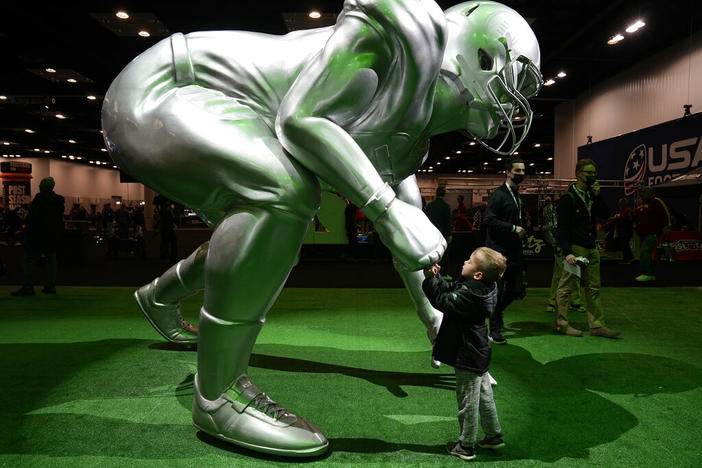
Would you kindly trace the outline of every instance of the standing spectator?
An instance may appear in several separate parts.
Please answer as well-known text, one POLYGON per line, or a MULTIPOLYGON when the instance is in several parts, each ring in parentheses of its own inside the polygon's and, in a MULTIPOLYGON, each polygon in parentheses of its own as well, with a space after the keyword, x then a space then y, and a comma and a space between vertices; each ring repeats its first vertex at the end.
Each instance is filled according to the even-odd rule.
POLYGON ((506 181, 494 191, 489 200, 484 218, 486 230, 486 246, 501 253, 507 260, 507 269, 498 284, 499 288, 499 297, 497 305, 490 319, 490 340, 496 344, 507 344, 506 339, 501 335, 504 327, 504 310, 516 299, 521 299, 525 297, 522 246, 522 239, 526 234, 524 227, 525 217, 518 189, 525 176, 525 162, 519 158, 512 158, 505 163, 505 173, 506 181))
POLYGON ((596 219, 608 219, 608 209, 600 195, 600 186, 596 179, 597 173, 595 163, 590 159, 580 159, 576 165, 576 182, 570 185, 567 192, 560 199, 557 207, 558 225, 558 240, 566 262, 575 267, 578 257, 586 258, 589 266, 580 269, 579 275, 564 268, 558 287, 557 298, 557 313, 555 319, 555 332, 576 337, 582 336, 582 332, 569 324, 568 313, 571 295, 577 289, 580 282, 584 283, 584 297, 590 332, 591 335, 615 339, 621 332, 605 327, 604 322, 604 312, 600 303, 600 257, 596 245, 596 219))
POLYGON ((23 286, 18 290, 10 293, 14 296, 27 296, 34 295, 34 275, 37 261, 43 253, 47 257, 45 285, 41 292, 49 294, 56 294, 56 251, 59 239, 64 227, 63 217, 64 213, 64 198, 53 191, 55 184, 54 178, 48 177, 41 180, 39 187, 40 191, 32 200, 26 220, 25 237, 24 276, 23 286))
POLYGON ((456 209, 458 210, 459 214, 466 215, 467 217, 467 212, 468 212, 467 208, 464 202, 464 196, 462 195, 458 195, 457 199, 458 203, 456 209))
MULTIPOLYGON (((451 208, 443 199, 446 193, 445 187, 439 186, 436 190, 436 199, 428 204, 426 207, 425 212, 428 218, 441 233, 448 243, 450 243, 451 227, 451 208)), ((449 248, 448 248, 439 263, 440 266, 445 267, 448 262, 448 254, 449 248)), ((450 276, 445 275, 450 279, 450 276)))
POLYGON ((630 263, 634 260, 634 256, 630 244, 631 239, 633 235, 633 214, 626 198, 622 197, 618 201, 617 207, 619 211, 614 216, 609 219, 608 223, 612 223, 614 244, 616 249, 622 251, 622 263, 630 263))
POLYGON ((143 205, 139 205, 134 209, 133 220, 134 229, 135 233, 135 237, 143 236, 146 230, 145 222, 144 209, 143 205))
POLYGON ((639 282, 647 282, 656 280, 653 269, 653 252, 661 234, 666 235, 670 232, 671 220, 668 210, 664 202, 656 197, 652 187, 647 186, 641 188, 640 193, 641 199, 637 205, 635 210, 634 219, 636 222, 636 232, 639 236, 641 241, 640 246, 640 266, 641 274, 634 279, 639 282))
POLYGON ((169 200, 159 195, 156 201, 159 207, 158 226, 161 241, 160 246, 160 259, 169 259, 174 262, 177 258, 177 240, 175 232, 175 223, 174 204, 169 200))
POLYGON ((105 203, 103 207, 102 213, 103 231, 106 237, 112 237, 114 232, 113 225, 114 220, 115 216, 110 203, 105 203))
POLYGON ((129 212, 123 203, 121 203, 115 213, 115 219, 117 226, 117 236, 121 239, 129 239, 129 232, 130 216, 129 212))
MULTIPOLYGON (((556 297, 559 284, 563 269, 563 255, 558 243, 557 231, 558 227, 557 216, 556 210, 550 197, 546 197, 543 212, 543 229, 545 240, 552 247, 554 256, 554 263, 551 283, 546 310, 547 314, 556 312, 556 297)), ((581 304, 581 288, 578 286, 574 291, 570 299, 570 312, 583 312, 585 311, 581 304)))

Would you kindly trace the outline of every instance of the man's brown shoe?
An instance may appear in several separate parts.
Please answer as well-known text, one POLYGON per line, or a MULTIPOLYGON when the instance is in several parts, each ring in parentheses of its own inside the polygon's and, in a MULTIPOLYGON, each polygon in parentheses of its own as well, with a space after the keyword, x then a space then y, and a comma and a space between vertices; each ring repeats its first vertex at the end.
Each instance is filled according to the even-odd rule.
POLYGON ((606 327, 602 326, 597 328, 590 328, 590 336, 598 336, 608 338, 617 338, 621 332, 617 330, 610 329, 606 327))
POLYGON ((556 333, 574 337, 579 337, 583 336, 583 332, 570 326, 571 325, 568 325, 564 327, 562 326, 556 326, 555 331, 556 333))

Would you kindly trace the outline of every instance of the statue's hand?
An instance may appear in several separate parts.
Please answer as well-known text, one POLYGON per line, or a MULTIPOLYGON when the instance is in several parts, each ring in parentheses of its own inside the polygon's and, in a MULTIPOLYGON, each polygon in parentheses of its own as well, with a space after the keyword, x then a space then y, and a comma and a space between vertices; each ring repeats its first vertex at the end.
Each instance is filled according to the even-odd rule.
POLYGON ((396 198, 388 207, 386 212, 374 221, 374 226, 384 244, 390 250, 402 267, 410 271, 419 270, 438 262, 446 249, 446 241, 438 230, 420 209, 396 198))

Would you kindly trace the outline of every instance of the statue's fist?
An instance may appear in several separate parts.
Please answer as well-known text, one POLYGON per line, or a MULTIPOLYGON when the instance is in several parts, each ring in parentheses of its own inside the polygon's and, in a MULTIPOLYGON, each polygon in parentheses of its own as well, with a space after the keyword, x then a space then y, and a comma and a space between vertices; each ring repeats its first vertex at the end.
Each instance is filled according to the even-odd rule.
POLYGON ((446 248, 446 241, 438 230, 420 209, 396 198, 388 207, 386 212, 373 222, 375 229, 386 247, 390 250, 401 267, 410 271, 415 271, 436 263, 440 260, 446 248))

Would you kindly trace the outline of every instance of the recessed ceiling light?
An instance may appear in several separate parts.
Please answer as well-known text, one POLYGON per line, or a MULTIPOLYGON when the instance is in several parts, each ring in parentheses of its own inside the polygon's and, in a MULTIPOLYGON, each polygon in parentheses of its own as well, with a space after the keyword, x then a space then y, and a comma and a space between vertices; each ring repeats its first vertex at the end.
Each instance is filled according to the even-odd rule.
POLYGON ((626 28, 626 32, 628 33, 632 33, 645 26, 644 22, 640 20, 637 20, 636 22, 630 25, 626 28))
POLYGON ((473 169, 469 169, 468 171, 467 169, 467 172, 472 173, 473 171, 473 169))
POLYGON ((24 131, 27 133, 28 133, 32 134, 36 132, 30 129, 25 129, 24 131))
POLYGON ((308 16, 313 19, 317 19, 321 17, 321 13, 318 11, 317 11, 314 10, 309 12, 308 16))
POLYGON ((613 45, 619 42, 624 39, 624 38, 625 37, 620 34, 616 34, 607 41, 607 42, 609 45, 613 45))
POLYGON ((139 31, 138 35, 142 37, 150 37, 150 33, 149 32, 145 30, 140 30, 142 31, 139 31))
POLYGON ((503 158, 500 157, 496 158, 496 161, 501 161, 502 159, 503 158))
POLYGON ((79 156, 77 157, 76 158, 76 159, 81 160, 84 158, 79 156))
POLYGON ((70 78, 66 80, 67 82, 72 83, 77 83, 77 80, 73 78, 70 78))
POLYGON ((103 152, 107 152, 107 151, 105 148, 101 148, 102 153, 103 152))
POLYGON ((529 166, 533 166, 536 164, 532 162, 533 163, 529 163, 529 166))
POLYGON ((124 11, 119 11, 114 15, 120 19, 128 19, 129 17, 128 13, 124 11))
POLYGON ((68 157, 66 155, 62 155, 62 156, 60 157, 64 159, 68 157))
POLYGON ((8 97, 4 95, 0 95, 0 100, 6 100, 7 98, 8 97))
POLYGON ((541 147, 541 144, 539 143, 535 143, 533 146, 536 148, 541 147))
POLYGON ((450 158, 451 157, 447 156, 446 155, 445 160, 450 160, 450 158))
POLYGON ((554 84, 555 82, 556 81, 550 78, 544 82, 544 86, 550 86, 554 84))
POLYGON ((96 96, 92 95, 88 95, 87 98, 89 100, 95 100, 97 99, 96 96))
POLYGON ((456 152, 455 150, 456 154, 460 154, 463 152, 460 150, 456 150, 456 152))
POLYGON ((68 142, 74 144, 76 143, 76 141, 71 139, 69 139, 68 142))
POLYGON ((486 165, 490 164, 487 162, 482 163, 485 165, 486 165))
POLYGON ((35 153, 36 152, 40 152, 41 150, 38 148, 34 148, 35 153))
POLYGON ((562 78, 566 76, 567 76, 566 72, 562 71, 557 74, 557 77, 562 78))
POLYGON ((471 141, 469 144, 470 146, 474 146, 476 143, 475 141, 471 141))
POLYGON ((3 145, 8 145, 9 147, 10 143, 11 142, 3 142, 3 145))
POLYGON ((71 155, 69 155, 68 158, 72 160, 76 159, 75 158, 75 156, 71 155))
POLYGON ((437 162, 436 165, 440 165, 441 163, 442 162, 437 162))
POLYGON ((56 73, 56 70, 52 68, 47 68, 44 70, 48 73, 56 73))
MULTIPOLYGON (((518 151, 514 151, 513 154, 513 155, 517 155, 520 153, 518 151)), ((498 159, 499 160, 502 158, 498 159)))
POLYGON ((56 118, 61 119, 66 119, 67 117, 65 115, 61 114, 55 114, 56 118))
POLYGON ((48 150, 44 150, 45 155, 46 154, 49 154, 51 152, 48 150))
POLYGON ((547 160, 549 161, 553 160, 553 157, 548 157, 547 160))

